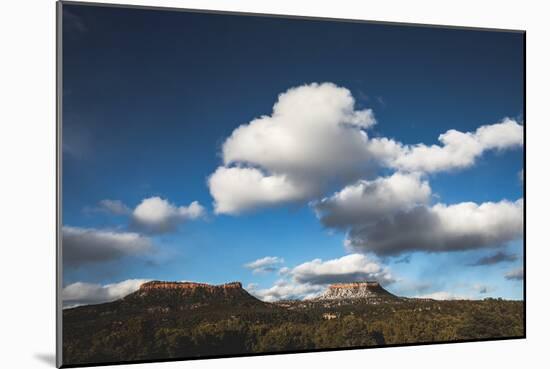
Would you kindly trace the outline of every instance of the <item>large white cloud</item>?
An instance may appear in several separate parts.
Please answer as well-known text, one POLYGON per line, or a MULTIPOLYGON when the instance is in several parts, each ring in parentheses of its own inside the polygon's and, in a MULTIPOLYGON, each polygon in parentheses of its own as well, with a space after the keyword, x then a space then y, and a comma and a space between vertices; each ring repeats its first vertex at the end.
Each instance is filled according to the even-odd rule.
POLYGON ((62 232, 62 241, 63 261, 65 266, 79 266, 83 264, 113 260, 126 256, 134 256, 143 254, 152 250, 153 245, 150 239, 134 232, 126 232, 107 230, 100 230, 92 228, 87 228, 64 226, 62 232))
POLYGON ((523 233, 523 198, 513 202, 504 200, 499 202, 488 202, 480 204, 468 202, 451 205, 439 204, 432 206, 420 205, 373 222, 352 226, 345 244, 352 249, 364 252, 372 252, 382 256, 397 255, 408 252, 415 251, 437 252, 465 250, 501 246, 510 241, 520 238, 523 233))
POLYGON ((317 192, 317 186, 313 184, 303 183, 296 182, 284 175, 266 175, 256 168, 231 167, 219 167, 210 177, 208 181, 211 194, 215 200, 215 212, 219 214, 237 214, 243 211, 253 209, 257 207, 273 205, 309 198, 310 194, 317 192))
POLYGON ((103 285, 83 282, 75 282, 64 287, 62 291, 62 298, 64 307, 72 307, 89 304, 95 304, 117 300, 139 289, 142 284, 150 280, 145 279, 130 279, 121 282, 103 285))
POLYGON ((166 200, 159 197, 151 197, 143 200, 132 212, 132 223, 133 227, 147 233, 164 233, 174 231, 179 224, 187 220, 197 219, 205 216, 205 208, 196 201, 187 206, 175 206, 166 200))
POLYGON ((327 185, 357 178, 365 172, 370 158, 365 130, 376 122, 371 110, 354 110, 355 101, 349 90, 330 83, 314 83, 290 89, 279 96, 270 116, 263 116, 237 128, 223 144, 222 152, 224 165, 212 174, 208 182, 217 213, 235 214, 258 207, 293 201, 307 200, 320 195, 327 185))
POLYGON ((332 186, 339 186, 351 183, 381 166, 404 172, 429 173, 470 167, 486 150, 500 150, 523 146, 523 126, 513 119, 506 118, 495 124, 485 125, 472 132, 462 132, 452 129, 439 136, 440 145, 404 144, 393 139, 384 137, 369 138, 365 130, 377 123, 371 109, 355 110, 355 101, 349 90, 330 83, 314 83, 289 89, 278 96, 271 115, 260 117, 235 129, 222 145, 223 166, 219 167, 208 179, 208 185, 213 198, 216 213, 235 214, 260 207, 271 206, 284 203, 306 201, 319 198, 332 186))
POLYGON ((506 117, 499 123, 481 126, 474 132, 462 132, 452 129, 439 136, 440 145, 427 145, 423 144, 411 145, 403 145, 397 142, 385 139, 375 139, 369 145, 379 152, 380 157, 383 157, 386 165, 400 170, 420 172, 433 172, 453 170, 472 166, 477 158, 481 156, 486 150, 500 150, 522 146, 524 141, 523 126, 514 120, 506 117))
POLYGON ((375 261, 365 255, 359 254, 350 254, 340 258, 324 261, 320 259, 316 259, 299 265, 292 269, 288 273, 295 282, 322 285, 337 283, 368 281, 376 280, 382 284, 389 284, 394 282, 394 278, 388 270, 375 261))
POLYGON ((323 199, 314 206, 323 224, 328 227, 344 228, 377 220, 407 209, 415 205, 428 203, 431 195, 431 189, 427 181, 421 180, 419 175, 413 174, 403 174, 398 172, 388 177, 383 177, 370 181, 362 180, 346 187, 332 196, 323 199))

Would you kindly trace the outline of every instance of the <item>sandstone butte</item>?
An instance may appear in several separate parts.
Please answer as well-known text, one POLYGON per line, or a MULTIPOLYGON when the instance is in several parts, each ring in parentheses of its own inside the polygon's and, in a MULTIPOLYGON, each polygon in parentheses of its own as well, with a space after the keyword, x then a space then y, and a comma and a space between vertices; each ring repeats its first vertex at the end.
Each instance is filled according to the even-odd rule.
POLYGON ((140 291, 167 290, 215 290, 238 289, 242 289, 242 284, 239 282, 232 282, 220 285, 211 285, 206 283, 188 282, 176 282, 154 281, 144 283, 140 287, 140 291))
POLYGON ((341 283, 337 283, 329 285, 328 289, 351 289, 365 287, 369 288, 373 288, 380 287, 380 284, 376 281, 366 281, 364 282, 359 282, 341 283))

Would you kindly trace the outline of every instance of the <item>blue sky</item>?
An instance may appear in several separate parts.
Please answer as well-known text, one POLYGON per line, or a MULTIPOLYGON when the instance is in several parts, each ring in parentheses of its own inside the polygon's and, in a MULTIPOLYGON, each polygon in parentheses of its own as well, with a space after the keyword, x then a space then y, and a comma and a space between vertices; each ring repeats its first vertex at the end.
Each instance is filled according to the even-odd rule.
MULTIPOLYGON (((325 286, 304 277, 326 273, 344 278, 371 277, 374 269, 390 291, 409 296, 446 293, 450 296, 522 298, 522 231, 495 234, 512 225, 522 229, 522 211, 523 183, 519 174, 523 168, 523 33, 481 31, 306 20, 64 5, 63 37, 63 225, 73 230, 63 242, 75 259, 64 267, 64 286, 80 282, 96 287, 136 279, 188 280, 221 283, 238 280, 263 299, 304 295, 276 290, 317 292, 325 286), (433 208, 436 204, 491 203, 504 207, 503 200, 514 204, 509 218, 494 221, 492 234, 461 234, 471 245, 462 247, 442 234, 442 249, 396 245, 399 251, 392 254, 372 247, 372 231, 380 226, 358 222, 340 227, 328 226, 316 211, 318 203, 337 204, 332 196, 352 185, 378 186, 377 180, 397 173, 405 173, 415 188, 425 182, 431 193, 396 210, 405 217, 411 207, 420 207, 430 216, 441 216, 433 208), (369 141, 385 138, 399 145, 398 153, 377 155, 367 169, 357 157, 343 158, 341 163, 354 162, 353 175, 340 173, 341 164, 331 167, 331 158, 324 159, 322 149, 317 163, 280 161, 280 142, 258 141, 265 149, 258 161, 243 143, 255 133, 248 123, 265 115, 267 124, 280 122, 273 115, 274 104, 285 95, 289 101, 281 117, 301 125, 292 107, 303 107, 306 121, 320 95, 342 100, 338 127, 353 135, 365 132, 369 141), (450 130, 475 133, 480 126, 495 126, 489 140, 476 135, 472 159, 457 165, 454 155, 438 169, 429 169, 411 154, 417 144, 442 146, 439 136, 450 130), (221 211, 224 201, 215 195, 209 178, 220 168, 235 168, 239 174, 257 170, 263 178, 286 178, 284 194, 265 194, 253 186, 232 196, 221 175, 219 189, 230 198, 252 196, 235 211, 221 211), (155 199, 171 224, 161 230, 145 227, 136 210, 147 199, 155 199), (122 243, 116 251, 101 243, 105 256, 98 260, 85 260, 98 242, 130 234, 144 247, 138 248, 122 243), (254 272, 244 264, 267 257, 278 257, 272 269, 254 272), (299 178, 294 168, 314 168, 310 179, 299 178), (478 259, 499 254, 498 262, 472 266, 478 259), (355 229, 362 238, 350 247, 344 242, 355 229), (235 149, 223 151, 229 137, 235 137, 235 149), (358 255, 354 266, 349 267, 346 255, 358 255), (116 201, 118 212, 106 204, 104 200, 116 201), (240 134, 234 134, 241 124, 249 127, 240 134), (373 116, 350 115, 364 111, 373 116), (321 265, 307 263, 319 258, 321 265), (189 211, 195 201, 197 213, 189 211)), ((322 132, 314 128, 305 140, 314 147, 322 132)), ((335 142, 326 151, 347 152, 347 144, 335 142)), ((457 147, 468 147, 460 141, 457 147)))

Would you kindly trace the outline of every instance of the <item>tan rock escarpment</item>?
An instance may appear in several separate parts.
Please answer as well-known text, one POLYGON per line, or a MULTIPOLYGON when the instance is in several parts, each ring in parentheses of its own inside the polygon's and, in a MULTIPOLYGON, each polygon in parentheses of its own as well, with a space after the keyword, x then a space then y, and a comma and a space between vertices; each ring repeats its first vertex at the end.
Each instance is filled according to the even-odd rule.
POLYGON ((386 290, 376 281, 366 281, 364 282, 338 283, 330 285, 326 291, 316 299, 323 300, 352 299, 359 299, 388 298, 392 298, 396 297, 386 290))
POLYGON ((208 291, 224 290, 231 289, 242 289, 242 284, 239 282, 232 282, 220 285, 211 285, 206 283, 188 282, 176 282, 154 281, 150 281, 152 282, 147 282, 141 285, 139 291, 166 290, 196 290, 200 289, 208 291))
POLYGON ((142 284, 136 292, 126 297, 126 300, 135 298, 146 299, 151 303, 162 305, 162 304, 183 305, 190 303, 225 303, 231 301, 238 301, 242 302, 259 301, 242 288, 241 282, 234 282, 218 285, 213 285, 205 283, 190 282, 152 281, 142 284))

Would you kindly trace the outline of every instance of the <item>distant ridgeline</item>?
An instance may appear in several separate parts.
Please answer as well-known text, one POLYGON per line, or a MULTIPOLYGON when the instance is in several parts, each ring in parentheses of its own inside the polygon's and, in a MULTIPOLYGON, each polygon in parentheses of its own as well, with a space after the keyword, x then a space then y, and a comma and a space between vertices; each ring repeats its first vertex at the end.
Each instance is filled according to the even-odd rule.
POLYGON ((69 365, 162 359, 217 356, 267 352, 280 352, 319 349, 378 346, 409 343, 467 340, 524 336, 524 302, 489 299, 478 301, 441 301, 398 297, 388 292, 376 281, 332 284, 317 298, 306 300, 281 301, 273 303, 262 302, 248 293, 238 281, 215 286, 203 283, 154 281, 145 283, 136 291, 121 299, 112 302, 63 310, 63 348, 64 364, 69 365))

